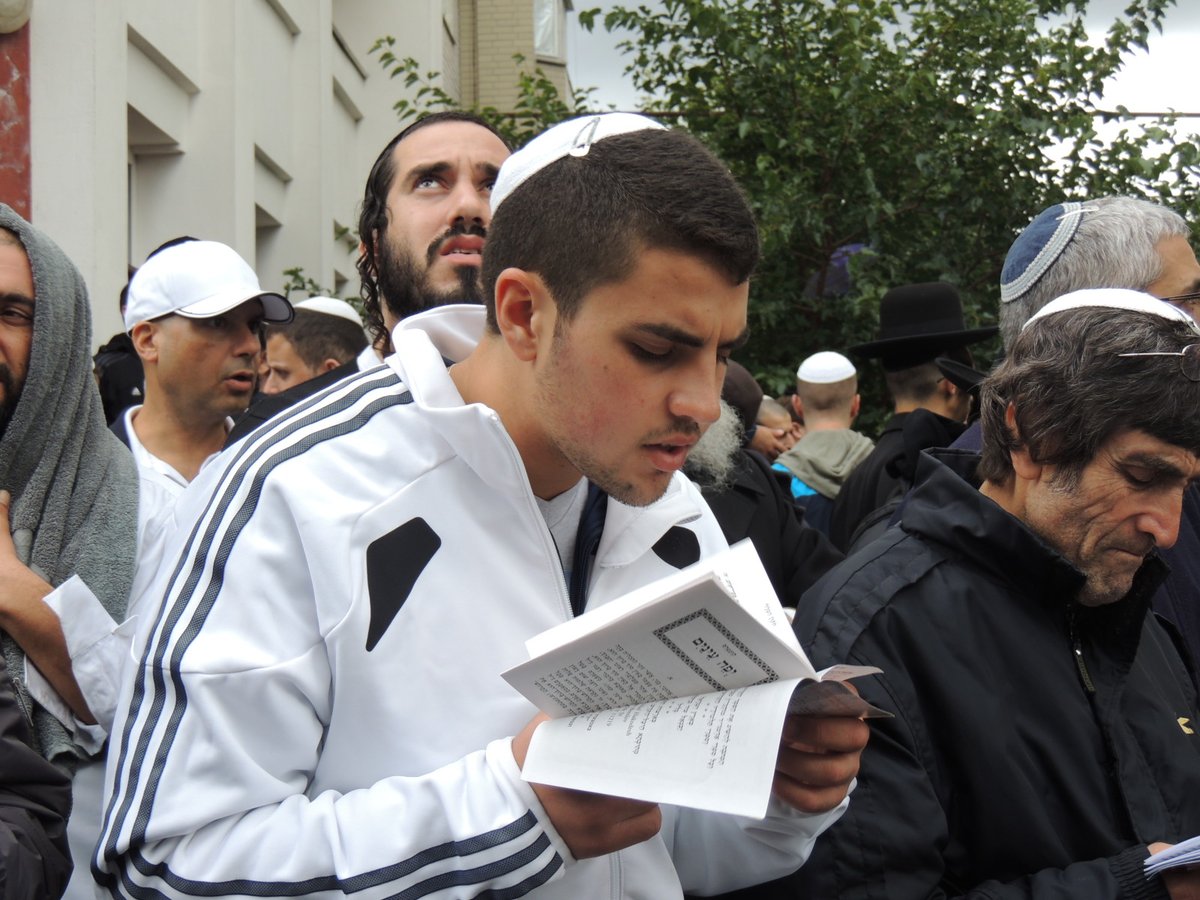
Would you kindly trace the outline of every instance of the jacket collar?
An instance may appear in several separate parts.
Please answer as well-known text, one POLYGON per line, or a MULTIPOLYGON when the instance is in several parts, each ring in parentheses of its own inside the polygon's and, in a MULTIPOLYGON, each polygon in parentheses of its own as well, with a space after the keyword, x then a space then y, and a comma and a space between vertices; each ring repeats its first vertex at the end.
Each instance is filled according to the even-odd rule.
MULTIPOLYGON (((481 479, 516 502, 532 494, 522 459, 495 411, 480 403, 465 405, 446 367, 467 357, 482 337, 485 324, 484 307, 472 305, 447 305, 402 320, 392 336, 396 352, 387 359, 429 421, 453 450, 481 479)), ((631 507, 609 498, 604 531, 596 557, 603 565, 624 566, 637 560, 673 527, 700 518, 705 508, 699 493, 681 473, 674 474, 663 497, 647 507, 631 507)))

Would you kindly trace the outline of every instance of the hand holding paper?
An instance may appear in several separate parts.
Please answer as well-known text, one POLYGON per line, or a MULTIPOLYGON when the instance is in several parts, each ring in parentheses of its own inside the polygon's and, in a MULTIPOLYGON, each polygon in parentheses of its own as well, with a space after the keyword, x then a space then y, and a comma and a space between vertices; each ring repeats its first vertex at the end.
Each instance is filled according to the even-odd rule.
POLYGON ((825 812, 837 806, 845 797, 853 780, 858 774, 862 752, 869 738, 869 728, 862 719, 843 716, 805 716, 789 715, 785 721, 773 791, 778 798, 792 807, 811 814, 825 812))
MULTIPOLYGON (((661 812, 657 804, 533 783, 533 788, 543 808, 575 858, 583 859, 612 853, 647 840, 659 831, 662 821, 661 812)), ((548 719, 544 714, 538 714, 513 741, 513 753, 518 766, 523 766, 531 737, 538 726, 548 719)))

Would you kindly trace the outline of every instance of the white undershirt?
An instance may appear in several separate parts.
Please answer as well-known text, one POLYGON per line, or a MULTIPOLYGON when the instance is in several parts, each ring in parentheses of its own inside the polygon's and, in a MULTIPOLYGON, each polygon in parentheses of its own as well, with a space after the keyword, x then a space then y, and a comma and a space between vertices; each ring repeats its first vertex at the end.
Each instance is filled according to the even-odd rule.
POLYGON ((578 529, 585 506, 587 495, 587 480, 581 478, 575 486, 548 500, 536 498, 539 509, 555 542, 566 581, 570 583, 573 559, 578 529))

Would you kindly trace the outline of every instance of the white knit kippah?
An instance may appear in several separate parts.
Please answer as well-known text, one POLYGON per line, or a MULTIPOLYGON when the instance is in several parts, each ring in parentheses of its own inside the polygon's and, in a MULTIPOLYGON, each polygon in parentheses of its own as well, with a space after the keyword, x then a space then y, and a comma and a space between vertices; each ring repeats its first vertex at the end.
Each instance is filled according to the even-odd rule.
POLYGON ((797 369, 796 376, 799 381, 815 384, 830 384, 845 380, 856 374, 856 369, 850 360, 842 354, 831 351, 821 351, 806 358, 797 369))
POLYGON ((361 327, 363 323, 361 317, 351 304, 341 299, 321 296, 313 296, 292 305, 297 309, 306 309, 311 311, 342 318, 353 322, 361 327))
POLYGON ((493 215, 505 198, 530 177, 552 163, 569 155, 579 157, 586 156, 592 144, 612 136, 650 129, 666 130, 664 125, 644 116, 630 113, 609 113, 572 119, 551 127, 507 159, 502 165, 490 195, 490 204, 493 215))
POLYGON ((1125 289, 1104 288, 1079 290, 1062 296, 1050 302, 1026 321, 1023 330, 1035 321, 1057 313, 1080 308, 1112 308, 1152 314, 1188 325, 1191 330, 1200 336, 1200 325, 1185 311, 1147 293, 1125 289))

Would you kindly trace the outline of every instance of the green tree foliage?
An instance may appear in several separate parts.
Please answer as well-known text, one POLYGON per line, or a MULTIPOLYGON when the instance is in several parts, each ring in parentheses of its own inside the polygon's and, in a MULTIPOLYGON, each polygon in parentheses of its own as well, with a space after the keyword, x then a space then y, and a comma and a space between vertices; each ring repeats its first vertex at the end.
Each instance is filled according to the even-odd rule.
MULTIPOLYGON (((945 279, 961 288, 971 324, 991 324, 997 318, 999 270, 1013 237, 1038 211, 1059 200, 1122 192, 1166 201, 1193 222, 1200 211, 1200 152, 1196 139, 1173 142, 1161 122, 1147 128, 1125 119, 1116 138, 1101 139, 1096 108, 1104 82, 1157 29, 1171 0, 1133 0, 1099 46, 1089 43, 1083 20, 1085 0, 665 0, 656 8, 617 8, 602 17, 605 28, 627 32, 628 73, 651 110, 670 117, 700 137, 725 161, 747 190, 762 225, 764 258, 751 295, 752 344, 739 357, 771 391, 785 389, 800 358, 819 349, 839 349, 873 337, 881 293, 898 284, 945 279), (863 245, 850 261, 853 289, 845 293, 838 248, 863 245)), ((580 12, 584 27, 594 27, 599 11, 580 12)))
MULTIPOLYGON (((595 88, 575 89, 570 98, 561 97, 557 88, 539 66, 529 70, 525 65, 525 57, 519 53, 513 55, 514 73, 518 86, 518 99, 514 110, 502 111, 490 105, 472 110, 493 125, 515 147, 519 147, 548 127, 593 107, 591 96, 595 88)), ((369 52, 376 55, 379 63, 391 78, 400 79, 411 95, 396 101, 393 107, 401 124, 406 124, 419 115, 436 111, 460 109, 462 104, 439 85, 440 73, 436 71, 423 71, 418 61, 410 57, 398 58, 392 51, 395 41, 394 37, 386 36, 377 40, 369 52)))
MULTIPOLYGON (((1193 222, 1200 222, 1200 139, 1176 140, 1166 128, 1175 123, 1098 114, 1102 87, 1131 52, 1143 48, 1173 0, 1132 0, 1101 42, 1091 44, 1084 25, 1085 0, 662 0, 653 6, 580 11, 581 24, 623 33, 629 73, 648 113, 686 127, 713 148, 744 186, 761 224, 764 256, 751 293, 752 342, 737 355, 771 393, 789 388, 797 361, 819 349, 842 349, 875 335, 879 297, 897 284, 944 279, 960 287, 971 325, 995 323, 1000 269, 1011 240, 1033 215, 1054 202, 1117 192, 1165 201, 1193 222)), ((590 108, 591 89, 562 100, 541 72, 527 73, 516 60, 523 96, 516 111, 481 110, 518 144, 549 125, 590 108)), ((395 106, 403 121, 421 111, 457 105, 414 61, 395 59, 385 38, 375 48, 381 63, 415 93, 395 106)), ((885 395, 875 367, 864 367, 868 427, 881 421, 885 395)), ((977 351, 977 361, 987 366, 998 344, 977 351)))

